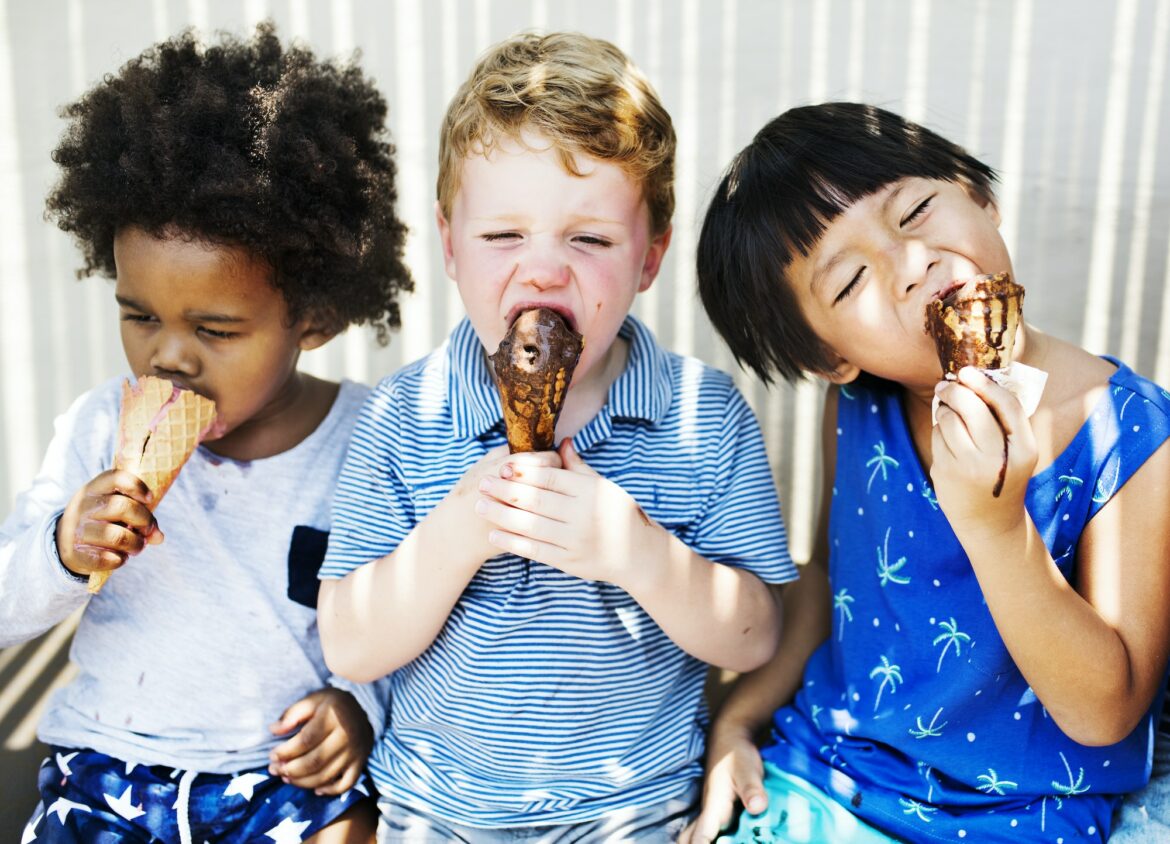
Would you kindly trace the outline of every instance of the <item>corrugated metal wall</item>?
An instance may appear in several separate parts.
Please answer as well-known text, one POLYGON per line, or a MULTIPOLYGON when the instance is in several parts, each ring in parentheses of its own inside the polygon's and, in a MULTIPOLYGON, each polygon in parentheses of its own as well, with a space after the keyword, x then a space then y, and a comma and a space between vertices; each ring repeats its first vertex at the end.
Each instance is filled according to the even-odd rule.
MULTIPOLYGON (((577 29, 612 40, 645 69, 674 117, 679 136, 676 230, 664 272, 635 308, 666 345, 729 368, 729 359, 696 305, 692 255, 703 208, 723 166, 766 120, 789 106, 827 99, 860 99, 902 112, 962 143, 1001 172, 1001 209, 1019 280, 1028 287, 1028 317, 1052 333, 1125 358, 1142 374, 1170 384, 1170 229, 1170 0, 968 0, 434 0, 286 0, 8 0, 0 6, 0 485, 4 510, 37 469, 55 417, 79 392, 123 369, 111 289, 104 279, 74 280, 79 260, 71 241, 42 219, 43 197, 55 177, 49 155, 63 127, 55 110, 153 41, 183 28, 244 30, 263 16, 274 18, 282 35, 305 41, 324 56, 361 49, 363 63, 391 103, 390 124, 399 153, 401 213, 413 229, 407 254, 419 287, 405 305, 404 330, 384 349, 356 330, 307 357, 306 367, 320 374, 373 381, 434 347, 461 313, 454 288, 443 273, 432 217, 438 121, 447 101, 483 47, 520 29, 577 29)), ((808 552, 819 392, 813 385, 769 391, 743 375, 739 381, 760 415, 798 557, 808 552)), ((0 711, 0 723, 15 724, 15 712, 0 711)))
MULTIPOLYGON (((1000 200, 1019 278, 1029 289, 1029 317, 1053 333, 1126 358, 1142 373, 1170 383, 1170 267, 1170 88, 1166 84, 1170 4, 1165 0, 1121 0, 1114 4, 1057 0, 977 0, 959 3, 918 0, 640 0, 499 0, 276 2, 125 0, 8 0, 0 20, 0 273, 4 294, 0 310, 0 501, 7 503, 34 473, 56 416, 80 391, 123 368, 110 285, 100 278, 74 280, 78 256, 70 240, 42 220, 42 200, 55 175, 48 155, 63 126, 55 110, 154 40, 187 25, 239 31, 270 14, 284 35, 304 40, 325 56, 361 49, 361 61, 387 94, 401 173, 401 213, 413 229, 407 255, 420 284, 405 306, 404 328, 387 349, 376 346, 365 331, 354 331, 307 357, 306 366, 321 374, 373 380, 432 349, 459 315, 459 303, 441 268, 432 215, 437 126, 447 100, 481 48, 521 28, 578 29, 615 41, 647 71, 677 122, 679 140, 676 232, 664 272, 636 307, 666 345, 729 368, 729 359, 696 306, 692 253, 703 208, 722 167, 764 121, 790 105, 833 98, 862 99, 902 112, 959 141, 1001 171, 1000 200)), ((811 431, 816 428, 816 389, 764 390, 744 376, 741 382, 764 423, 798 554, 808 547, 811 431)))

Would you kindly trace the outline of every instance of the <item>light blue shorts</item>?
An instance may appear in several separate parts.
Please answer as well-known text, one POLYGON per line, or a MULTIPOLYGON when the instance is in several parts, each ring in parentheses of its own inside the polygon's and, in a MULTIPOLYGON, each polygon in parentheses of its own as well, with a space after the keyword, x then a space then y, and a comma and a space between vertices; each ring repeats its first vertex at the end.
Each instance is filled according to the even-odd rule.
POLYGON ((1125 797, 1115 816, 1113 830, 1109 840, 1110 844, 1147 844, 1151 842, 1170 842, 1170 739, 1160 734, 1156 738, 1151 779, 1146 787, 1125 797))
POLYGON ((836 844, 887 844, 898 841, 885 835, 855 816, 825 793, 800 777, 785 772, 770 763, 765 763, 764 786, 768 796, 768 807, 762 814, 752 815, 744 812, 734 833, 718 838, 719 844, 822 844, 827 841, 836 844))

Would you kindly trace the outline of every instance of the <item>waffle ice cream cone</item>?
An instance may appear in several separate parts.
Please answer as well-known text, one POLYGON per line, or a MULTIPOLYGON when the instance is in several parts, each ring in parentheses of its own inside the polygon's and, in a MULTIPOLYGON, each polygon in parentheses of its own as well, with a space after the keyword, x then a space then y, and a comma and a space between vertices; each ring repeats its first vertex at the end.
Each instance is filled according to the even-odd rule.
POLYGON ((983 275, 956 282, 956 287, 943 297, 932 301, 926 309, 926 331, 934 340, 944 375, 954 375, 964 366, 970 365, 985 370, 1004 370, 1011 364, 1016 333, 1021 319, 1024 288, 1013 282, 1006 272, 993 275, 983 275))
POLYGON ((495 353, 490 356, 494 378, 501 398, 510 452, 543 451, 553 449, 555 442, 555 429, 571 379, 583 346, 583 338, 569 327, 558 313, 548 308, 536 308, 524 312, 517 318, 495 353))
MULTIPOLYGON (((211 431, 216 418, 215 403, 207 398, 177 387, 168 380, 145 375, 132 387, 128 379, 123 385, 118 448, 114 458, 115 468, 126 469, 139 477, 151 489, 156 507, 200 441, 211 431)), ((98 592, 111 572, 95 572, 90 575, 88 588, 91 593, 98 592)))

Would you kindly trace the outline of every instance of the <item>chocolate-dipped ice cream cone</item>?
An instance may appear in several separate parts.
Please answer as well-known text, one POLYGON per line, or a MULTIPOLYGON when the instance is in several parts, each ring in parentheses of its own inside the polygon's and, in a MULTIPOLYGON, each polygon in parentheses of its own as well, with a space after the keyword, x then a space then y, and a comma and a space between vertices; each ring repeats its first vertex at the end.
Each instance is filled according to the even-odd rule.
POLYGON ((548 308, 536 308, 524 312, 518 317, 490 359, 495 380, 501 398, 509 446, 512 453, 551 450, 555 443, 555 429, 571 379, 583 346, 583 338, 569 327, 558 313, 548 308))
POLYGON ((983 275, 964 280, 945 296, 930 303, 926 310, 926 331, 934 339, 944 375, 952 375, 968 365, 987 370, 1005 369, 1011 363, 1016 333, 1021 319, 1024 288, 1013 282, 1006 272, 993 275, 983 275))

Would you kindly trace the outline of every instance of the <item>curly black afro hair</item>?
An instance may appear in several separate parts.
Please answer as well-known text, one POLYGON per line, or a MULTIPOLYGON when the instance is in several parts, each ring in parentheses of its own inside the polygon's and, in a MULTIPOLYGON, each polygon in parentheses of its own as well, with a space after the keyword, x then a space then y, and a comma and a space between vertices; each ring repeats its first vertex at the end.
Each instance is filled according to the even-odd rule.
POLYGON ((218 245, 242 247, 272 266, 274 286, 283 294, 293 320, 310 315, 324 331, 339 332, 355 322, 374 326, 380 344, 401 324, 396 295, 414 288, 401 256, 407 227, 395 216, 395 153, 384 125, 387 107, 383 97, 355 65, 318 61, 307 48, 281 45, 271 22, 264 22, 247 43, 222 33, 218 45, 204 47, 190 30, 146 50, 61 111, 71 122, 52 157, 63 173, 47 200, 47 216, 79 242, 86 262, 78 274, 116 276, 113 243, 117 230, 134 225, 156 236, 176 234, 218 245))

